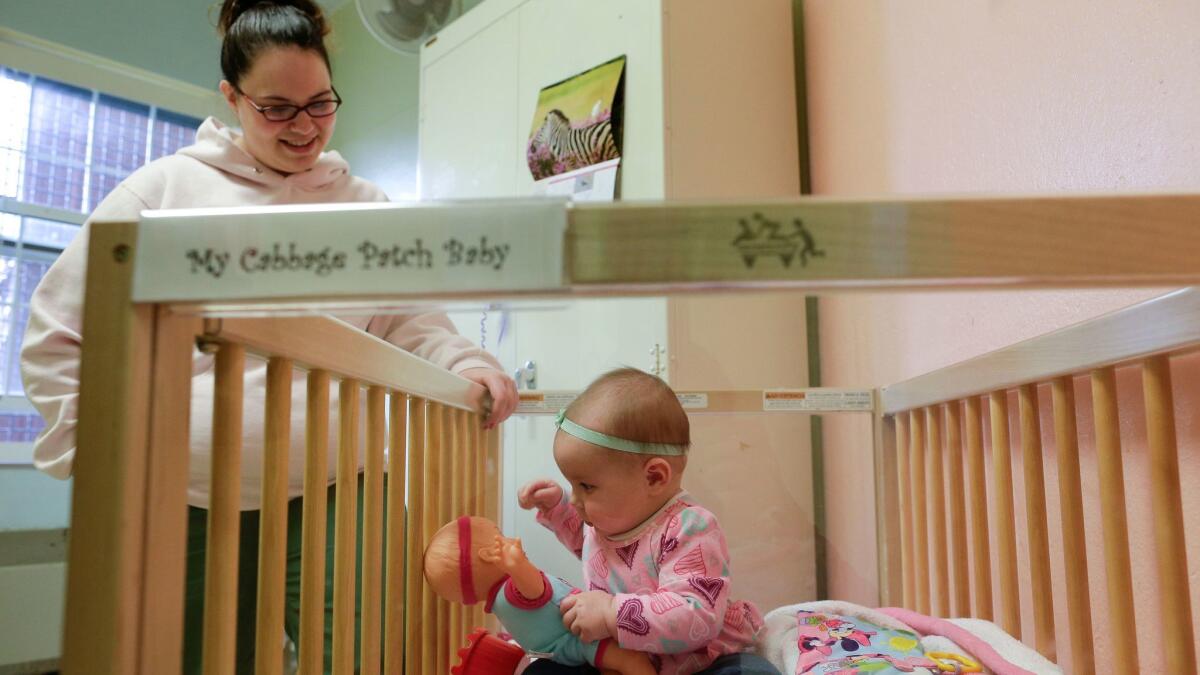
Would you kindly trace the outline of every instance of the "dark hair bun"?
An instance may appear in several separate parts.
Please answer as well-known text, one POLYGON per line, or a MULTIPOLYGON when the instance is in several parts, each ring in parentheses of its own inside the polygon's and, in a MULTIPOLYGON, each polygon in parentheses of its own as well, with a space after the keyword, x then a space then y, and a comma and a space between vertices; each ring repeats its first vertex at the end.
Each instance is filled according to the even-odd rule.
POLYGON ((228 34, 233 26, 242 15, 253 9, 259 8, 259 11, 268 7, 287 8, 293 8, 311 20, 321 36, 326 36, 329 32, 329 27, 320 6, 312 0, 224 0, 221 4, 217 27, 220 35, 224 37, 228 34))
POLYGON ((329 32, 329 27, 321 9, 314 0, 224 0, 221 5, 217 28, 222 37, 221 66, 224 78, 236 86, 252 66, 257 55, 264 49, 272 47, 294 47, 319 53, 328 68, 331 63, 323 40, 329 32))

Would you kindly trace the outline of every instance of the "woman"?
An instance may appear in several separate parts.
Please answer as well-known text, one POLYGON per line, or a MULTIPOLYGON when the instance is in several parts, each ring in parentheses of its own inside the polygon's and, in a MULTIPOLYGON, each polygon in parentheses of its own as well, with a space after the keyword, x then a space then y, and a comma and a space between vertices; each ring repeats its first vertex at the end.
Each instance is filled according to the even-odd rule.
MULTIPOLYGON (((347 163, 335 152, 325 152, 341 101, 333 87, 324 38, 329 28, 313 0, 224 0, 220 13, 222 83, 219 89, 242 127, 240 133, 211 118, 200 126, 195 144, 143 167, 127 178, 96 208, 90 219, 135 219, 145 209, 378 201, 387 200, 380 188, 350 174, 347 163)), ((75 448, 84 277, 89 228, 88 223, 46 274, 33 295, 22 357, 22 372, 27 395, 48 423, 34 447, 35 466, 54 477, 70 477, 75 448)), ((353 325, 487 387, 494 401, 485 425, 492 428, 516 408, 516 389, 495 359, 458 335, 444 313, 344 317, 353 325)), ((212 358, 196 353, 194 362, 184 672, 199 672, 206 526, 210 478, 212 358)), ((262 429, 259 420, 265 394, 265 364, 248 362, 246 373, 242 495, 242 537, 239 585, 238 672, 253 670, 254 592, 262 462, 262 429)), ((303 374, 294 383, 292 459, 289 463, 289 502, 287 630, 294 638, 298 619, 300 519, 303 478, 303 374)), ((326 626, 326 663, 329 667, 331 628, 326 626)))

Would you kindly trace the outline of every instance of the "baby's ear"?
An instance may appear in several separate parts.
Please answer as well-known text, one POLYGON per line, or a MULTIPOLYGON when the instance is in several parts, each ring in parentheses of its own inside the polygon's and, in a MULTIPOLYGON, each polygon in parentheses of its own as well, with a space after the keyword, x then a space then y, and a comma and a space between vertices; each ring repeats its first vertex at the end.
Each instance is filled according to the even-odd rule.
POLYGON ((669 462, 661 457, 653 457, 644 464, 643 471, 648 486, 653 488, 658 487, 664 487, 670 484, 673 474, 673 469, 669 462))

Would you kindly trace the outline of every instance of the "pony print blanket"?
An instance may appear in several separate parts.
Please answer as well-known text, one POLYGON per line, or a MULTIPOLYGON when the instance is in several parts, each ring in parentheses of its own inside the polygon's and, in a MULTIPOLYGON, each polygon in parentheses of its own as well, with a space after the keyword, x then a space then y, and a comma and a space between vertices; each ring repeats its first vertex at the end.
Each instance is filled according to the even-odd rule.
MULTIPOLYGON (((885 627, 860 618, 799 609, 796 615, 798 658, 795 671, 796 675, 849 675, 859 673, 889 673, 938 672, 940 663, 932 657, 945 657, 940 654, 926 654, 918 635, 911 631, 885 627)), ((978 673, 977 663, 963 663, 966 668, 973 666, 978 673)))

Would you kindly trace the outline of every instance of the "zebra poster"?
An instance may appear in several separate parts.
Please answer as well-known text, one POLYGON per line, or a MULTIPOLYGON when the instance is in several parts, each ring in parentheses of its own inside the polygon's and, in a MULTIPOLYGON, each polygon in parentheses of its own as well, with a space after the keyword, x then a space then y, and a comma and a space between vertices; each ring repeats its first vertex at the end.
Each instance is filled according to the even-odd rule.
POLYGON ((624 55, 547 87, 540 91, 527 146, 527 163, 539 193, 568 195, 578 200, 611 200, 615 195, 616 175, 621 155, 624 55))

